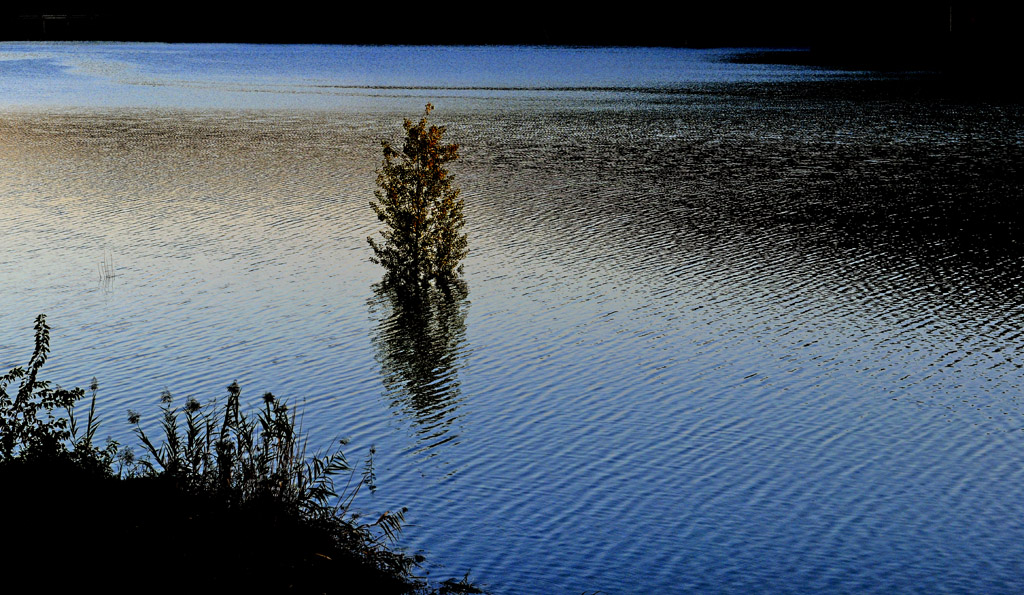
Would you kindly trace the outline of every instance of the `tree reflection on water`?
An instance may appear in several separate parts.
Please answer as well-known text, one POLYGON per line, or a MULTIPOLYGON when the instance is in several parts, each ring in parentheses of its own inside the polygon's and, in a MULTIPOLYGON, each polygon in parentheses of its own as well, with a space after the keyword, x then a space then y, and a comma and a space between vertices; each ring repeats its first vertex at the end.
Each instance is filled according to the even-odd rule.
POLYGON ((432 286, 416 294, 409 295, 380 284, 374 285, 374 296, 370 301, 370 314, 379 322, 373 340, 375 356, 381 367, 382 379, 390 406, 412 425, 416 433, 418 451, 425 453, 442 445, 457 442, 458 435, 453 429, 459 417, 457 412, 461 397, 458 375, 461 354, 465 346, 465 321, 469 303, 466 283, 459 281, 446 292, 432 286))

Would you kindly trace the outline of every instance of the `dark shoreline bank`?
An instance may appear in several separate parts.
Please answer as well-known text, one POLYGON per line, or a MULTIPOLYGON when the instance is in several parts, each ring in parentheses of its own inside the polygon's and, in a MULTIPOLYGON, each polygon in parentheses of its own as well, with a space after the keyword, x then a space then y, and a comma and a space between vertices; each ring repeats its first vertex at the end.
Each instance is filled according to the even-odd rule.
POLYGON ((1016 79, 1006 76, 1006 62, 1010 60, 1011 54, 997 50, 990 56, 984 56, 975 50, 964 50, 961 54, 951 48, 928 54, 895 49, 890 53, 855 52, 834 48, 754 48, 733 58, 733 63, 783 65, 855 72, 873 72, 911 80, 920 92, 955 98, 990 98, 1004 100, 1013 100, 1020 96, 1016 79))

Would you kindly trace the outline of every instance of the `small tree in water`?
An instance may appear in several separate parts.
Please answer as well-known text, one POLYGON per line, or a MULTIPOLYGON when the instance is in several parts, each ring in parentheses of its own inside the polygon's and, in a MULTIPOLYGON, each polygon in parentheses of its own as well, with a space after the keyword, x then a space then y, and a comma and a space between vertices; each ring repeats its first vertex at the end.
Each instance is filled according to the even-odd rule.
POLYGON ((386 268, 385 283, 406 290, 417 291, 434 282, 443 288, 463 273, 461 262, 468 252, 466 235, 461 231, 464 223, 462 198, 445 164, 458 159, 458 144, 441 142, 447 128, 429 125, 427 119, 434 106, 427 103, 424 115, 416 125, 407 119, 403 122, 406 135, 404 146, 400 153, 387 141, 382 141, 384 158, 376 180, 375 200, 369 203, 379 219, 388 226, 381 233, 383 243, 367 238, 375 254, 370 260, 386 268))

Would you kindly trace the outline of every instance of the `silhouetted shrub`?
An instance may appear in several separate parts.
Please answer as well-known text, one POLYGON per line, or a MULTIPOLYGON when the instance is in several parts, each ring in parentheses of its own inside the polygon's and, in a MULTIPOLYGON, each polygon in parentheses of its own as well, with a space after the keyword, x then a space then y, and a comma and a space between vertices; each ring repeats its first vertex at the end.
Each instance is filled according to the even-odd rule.
POLYGON ((79 436, 79 428, 74 413, 75 404, 86 394, 81 388, 66 390, 39 379, 38 374, 49 354, 49 328, 43 314, 35 319, 35 343, 33 353, 26 368, 16 367, 0 377, 0 465, 17 458, 30 459, 67 459, 98 473, 111 473, 110 468, 117 451, 117 444, 112 442, 101 448, 94 445, 93 441, 98 422, 95 417, 96 392, 98 387, 95 378, 92 383, 92 398, 84 434, 79 436), (17 384, 16 391, 7 392, 17 384))

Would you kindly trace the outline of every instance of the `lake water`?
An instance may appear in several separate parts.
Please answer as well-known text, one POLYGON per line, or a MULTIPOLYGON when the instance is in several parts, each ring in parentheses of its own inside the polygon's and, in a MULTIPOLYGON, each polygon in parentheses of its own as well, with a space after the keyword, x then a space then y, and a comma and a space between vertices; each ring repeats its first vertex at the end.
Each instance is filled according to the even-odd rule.
POLYGON ((207 401, 236 379, 253 405, 265 390, 304 406, 304 424, 317 448, 349 436, 348 456, 358 463, 375 444, 378 490, 357 500, 366 512, 409 506, 403 546, 426 553, 431 577, 469 575, 496 593, 813 593, 1019 593, 1024 587, 1024 370, 1024 248, 1021 244, 1024 114, 1019 102, 971 99, 919 72, 887 75, 734 63, 726 50, 368 47, 117 44, 0 44, 0 368, 24 364, 31 352, 33 317, 45 312, 54 332, 45 377, 68 387, 100 379, 101 433, 135 445, 125 411, 136 408, 155 432, 160 391, 207 401), (417 118, 428 100, 464 156, 453 168, 465 199, 470 249, 465 300, 434 303, 430 316, 405 313, 374 285, 381 279, 365 239, 379 228, 369 206, 382 139, 400 139, 402 117, 417 118), (112 261, 116 277, 100 278, 103 259, 112 261))

